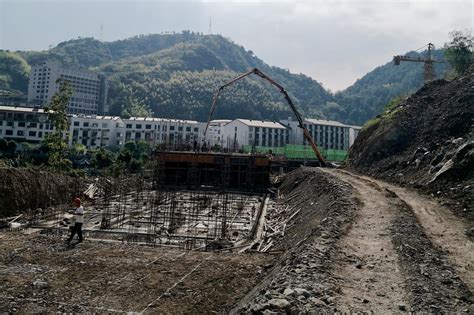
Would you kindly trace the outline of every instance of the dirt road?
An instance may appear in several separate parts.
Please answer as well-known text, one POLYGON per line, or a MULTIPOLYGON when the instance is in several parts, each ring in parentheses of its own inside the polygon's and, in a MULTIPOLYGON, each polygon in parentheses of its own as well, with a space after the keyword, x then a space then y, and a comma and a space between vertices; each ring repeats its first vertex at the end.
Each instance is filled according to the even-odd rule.
POLYGON ((467 311, 472 302, 474 251, 473 244, 464 233, 467 223, 451 214, 449 210, 430 199, 415 192, 366 177, 359 176, 343 170, 324 170, 324 171, 353 186, 356 192, 356 196, 362 204, 352 225, 346 236, 338 243, 339 254, 334 261, 334 272, 339 281, 341 290, 337 300, 338 309, 345 311, 371 310, 378 313, 409 310, 416 311, 467 311))
POLYGON ((396 309, 406 306, 407 293, 404 287, 404 279, 397 261, 398 256, 391 240, 390 225, 394 220, 397 205, 393 203, 391 199, 387 197, 386 192, 373 185, 367 184, 352 176, 344 176, 338 173, 338 177, 352 185, 356 189, 357 197, 362 203, 351 229, 339 244, 340 252, 340 262, 335 262, 335 273, 340 280, 342 295, 338 297, 339 308, 344 312, 355 312, 370 309, 376 313, 387 313, 392 312, 396 309))
POLYGON ((447 208, 440 204, 432 198, 420 194, 415 191, 363 176, 357 176, 358 178, 367 182, 373 182, 396 193, 397 197, 401 199, 408 204, 430 239, 434 243, 448 253, 447 257, 453 265, 471 291, 474 291, 474 244, 465 233, 468 228, 473 227, 464 219, 456 216, 447 208))

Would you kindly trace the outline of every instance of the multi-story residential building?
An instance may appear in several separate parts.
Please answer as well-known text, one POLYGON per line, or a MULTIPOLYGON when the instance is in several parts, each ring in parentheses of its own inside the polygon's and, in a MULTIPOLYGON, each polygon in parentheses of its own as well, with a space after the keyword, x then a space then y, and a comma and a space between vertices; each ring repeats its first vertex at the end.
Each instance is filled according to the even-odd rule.
POLYGON ((106 78, 102 75, 86 70, 67 67, 56 61, 45 61, 41 65, 32 67, 30 74, 28 90, 28 102, 41 106, 46 105, 58 90, 63 81, 68 81, 71 83, 74 93, 70 100, 68 107, 68 112, 72 114, 98 114, 103 115, 108 112, 107 97, 108 86, 106 78))
POLYGON ((9 106, 0 106, 0 138, 4 138, 8 140, 14 140, 18 142, 25 142, 38 143, 43 140, 46 136, 54 130, 53 125, 49 123, 47 115, 42 108, 13 107, 9 106))
POLYGON ((125 126, 125 142, 132 141, 138 141, 143 140, 152 145, 165 144, 172 148, 176 148, 188 145, 200 144, 201 141, 204 124, 197 121, 159 118, 132 117, 128 119, 123 119, 125 126))
POLYGON ((231 122, 232 120, 223 119, 221 120, 214 120, 210 121, 206 136, 206 141, 208 146, 212 148, 213 147, 217 145, 222 148, 223 146, 224 148, 224 139, 222 135, 221 134, 221 130, 223 126, 231 122))
POLYGON ((287 128, 281 124, 276 122, 241 119, 236 119, 224 125, 220 128, 223 141, 223 147, 233 150, 239 149, 242 145, 246 145, 266 147, 281 147, 288 143, 289 137, 287 128))
POLYGON ((70 128, 69 126, 68 140, 70 147, 77 143, 82 144, 90 148, 109 147, 122 146, 124 143, 124 123, 120 117, 104 116, 98 116, 94 115, 88 116, 81 114, 77 115, 71 115, 69 118, 70 128))
MULTIPOLYGON (((69 115, 70 128, 64 135, 70 146, 79 143, 91 148, 119 146, 123 145, 123 122, 119 117, 101 116, 69 115)), ((54 131, 53 125, 49 122, 47 114, 42 108, 37 108, 0 106, 0 138, 22 142, 38 143, 45 139, 47 135, 54 131)))
MULTIPOLYGON (((336 121, 317 119, 308 119, 304 119, 304 125, 308 130, 317 145, 324 149, 347 150, 351 146, 360 127, 346 125, 336 121)), ((281 123, 290 129, 290 137, 289 142, 293 144, 302 145, 308 144, 303 135, 303 131, 299 127, 299 123, 291 119, 287 120, 281 120, 281 123)))

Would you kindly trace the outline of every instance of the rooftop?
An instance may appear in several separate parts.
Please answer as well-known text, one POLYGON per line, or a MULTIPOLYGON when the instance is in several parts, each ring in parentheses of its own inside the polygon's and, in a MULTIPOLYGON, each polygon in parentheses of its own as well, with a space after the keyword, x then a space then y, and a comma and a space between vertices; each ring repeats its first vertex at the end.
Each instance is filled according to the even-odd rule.
POLYGON ((74 114, 69 116, 76 118, 78 118, 97 119, 98 120, 115 120, 113 121, 121 120, 121 118, 117 116, 106 116, 92 115, 74 114))
POLYGON ((315 119, 307 118, 306 117, 305 122, 308 122, 312 124, 325 125, 331 126, 346 127, 351 127, 349 126, 337 121, 328 120, 320 119, 315 119))
POLYGON ((44 113, 44 109, 43 108, 33 107, 27 107, 9 106, 1 106, 0 104, 0 111, 5 111, 24 112, 31 112, 40 113, 44 113))
POLYGON ((199 122, 192 120, 184 120, 176 119, 164 118, 144 117, 131 117, 127 119, 122 119, 125 121, 135 121, 154 122, 170 122, 181 123, 196 124, 199 122))
POLYGON ((281 129, 285 129, 287 128, 278 122, 265 121, 257 120, 237 119, 239 121, 248 126, 254 127, 273 128, 281 129))

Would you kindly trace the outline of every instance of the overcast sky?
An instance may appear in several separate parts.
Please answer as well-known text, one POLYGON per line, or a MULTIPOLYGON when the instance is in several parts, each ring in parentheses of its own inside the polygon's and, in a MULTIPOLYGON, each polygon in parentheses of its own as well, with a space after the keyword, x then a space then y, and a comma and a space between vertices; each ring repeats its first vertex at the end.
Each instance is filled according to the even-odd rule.
POLYGON ((225 36, 253 51, 260 58, 271 65, 287 68, 292 72, 307 74, 334 91, 343 89, 375 67, 391 60, 393 55, 417 49, 431 41, 439 47, 449 39, 448 32, 454 29, 473 31, 474 7, 472 1, 384 1, 380 0, 350 1, 185 1, 79 0, 0 0, 0 49, 21 50, 43 50, 62 41, 82 36, 100 38, 102 25, 102 40, 109 41, 130 37, 134 35, 186 30, 208 33, 210 16, 212 19, 212 33, 225 36))

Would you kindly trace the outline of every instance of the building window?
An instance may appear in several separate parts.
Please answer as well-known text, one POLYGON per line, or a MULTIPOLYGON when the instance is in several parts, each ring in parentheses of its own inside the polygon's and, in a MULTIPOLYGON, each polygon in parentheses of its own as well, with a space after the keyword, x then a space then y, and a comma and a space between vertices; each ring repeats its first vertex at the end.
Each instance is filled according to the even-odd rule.
POLYGON ((148 124, 146 126, 145 124, 145 129, 151 129, 152 126, 148 124))
POLYGON ((25 122, 18 122, 18 127, 25 127, 25 122))
POLYGON ((179 126, 178 129, 178 131, 183 131, 183 127, 181 126, 179 126))
POLYGON ((36 137, 36 131, 29 131, 28 135, 31 137, 36 137))
POLYGON ((6 130, 5 133, 5 135, 13 135, 13 130, 6 130))
POLYGON ((194 132, 198 133, 196 132, 198 132, 198 128, 196 126, 194 129, 194 132))
POLYGON ((136 124, 136 129, 141 129, 142 127, 142 125, 140 124, 136 124))
POLYGON ((24 132, 22 130, 18 130, 17 132, 17 136, 24 136, 24 132))
POLYGON ((80 125, 79 121, 75 121, 74 124, 74 126, 79 126, 80 125))
POLYGON ((176 130, 175 129, 175 126, 170 126, 169 130, 172 131, 176 130))
POLYGON ((84 127, 88 127, 89 126, 89 122, 84 122, 83 125, 84 127))
POLYGON ((133 128, 132 127, 132 124, 126 124, 126 128, 129 129, 133 128))
POLYGON ((191 127, 186 127, 186 131, 189 132, 191 131, 191 127))

